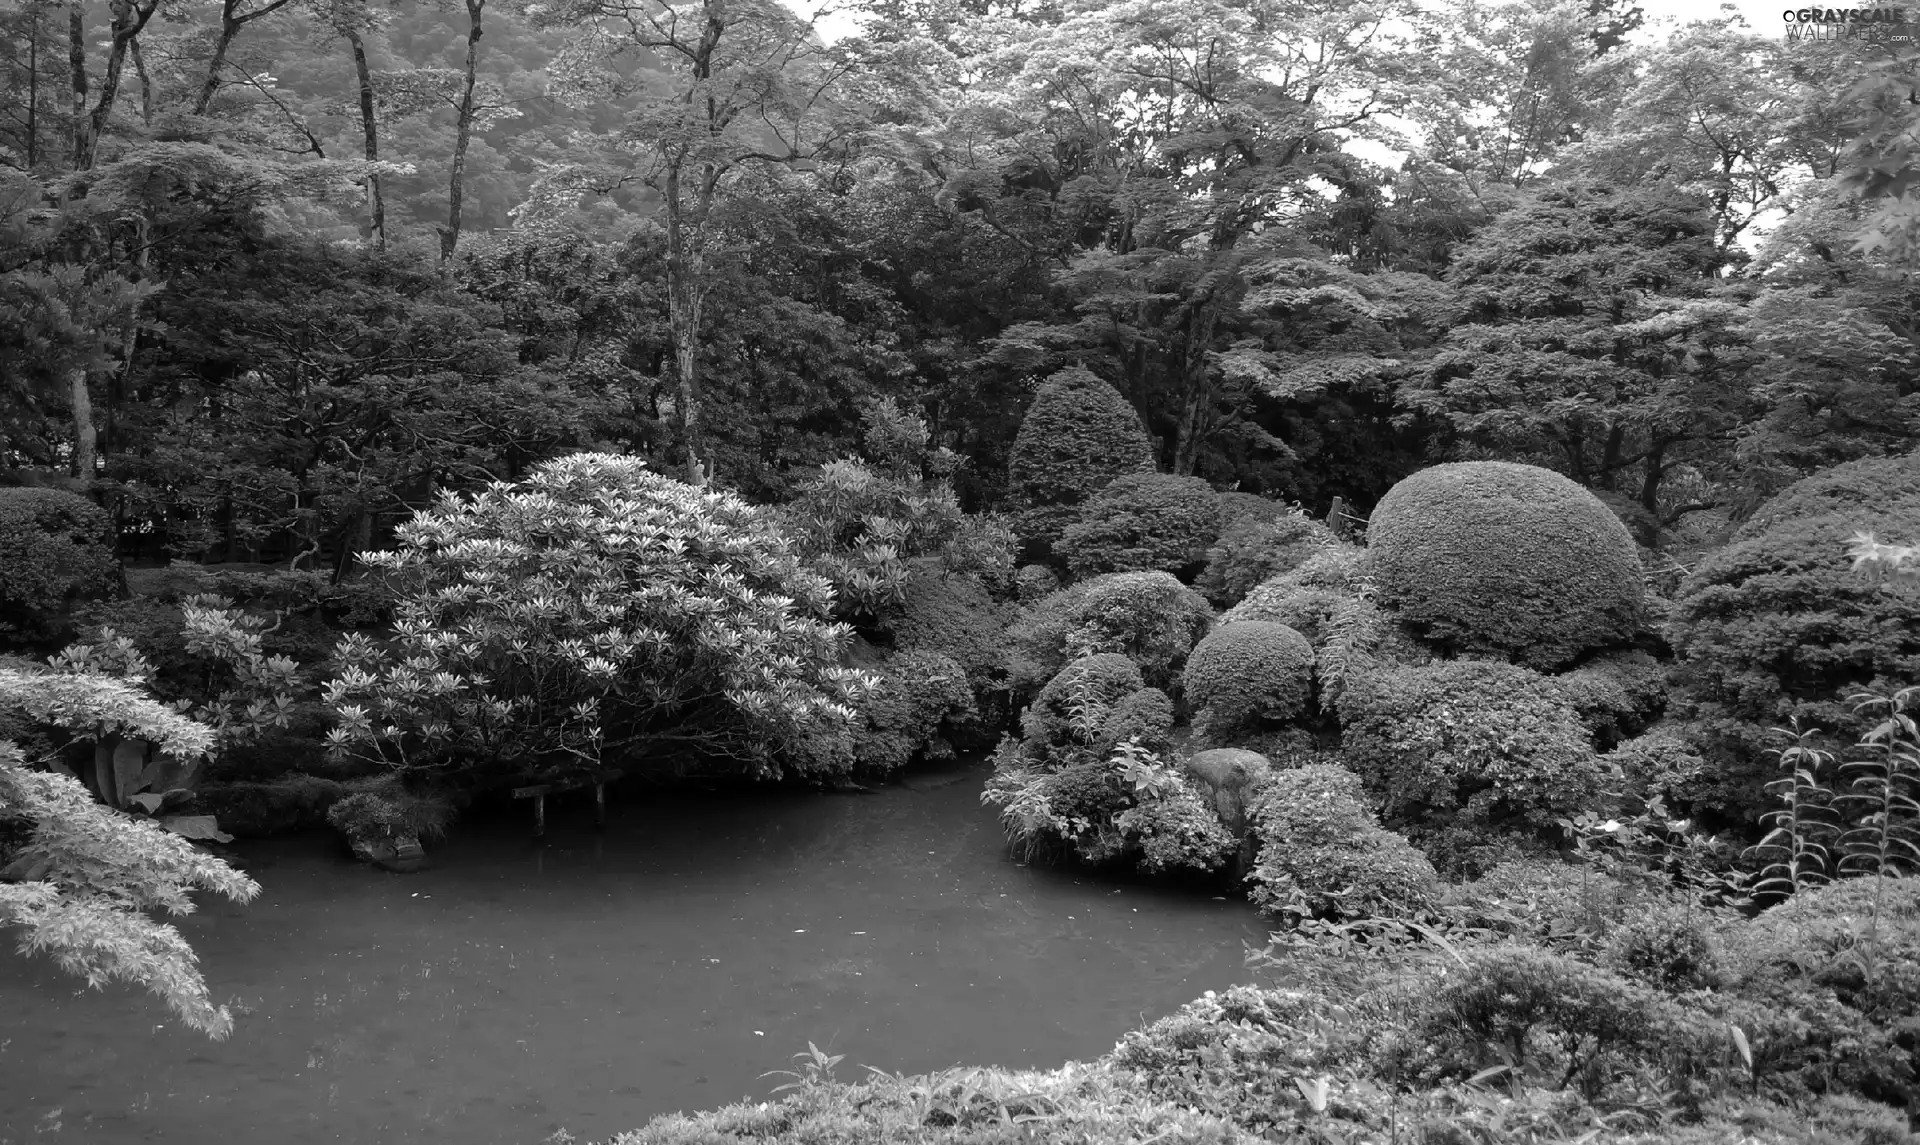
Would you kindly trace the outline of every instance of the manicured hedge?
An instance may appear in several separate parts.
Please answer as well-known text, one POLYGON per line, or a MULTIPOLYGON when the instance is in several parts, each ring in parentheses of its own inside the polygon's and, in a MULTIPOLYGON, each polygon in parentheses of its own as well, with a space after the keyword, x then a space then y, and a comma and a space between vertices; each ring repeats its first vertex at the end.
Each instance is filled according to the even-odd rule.
POLYGON ((1491 461, 1446 464, 1418 472, 1396 484, 1375 509, 1368 526, 1369 557, 1381 600, 1432 643, 1463 653, 1497 655, 1543 668, 1559 667, 1586 650, 1630 642, 1643 614, 1644 579, 1635 544, 1621 521, 1591 494, 1563 476, 1538 467, 1491 461))

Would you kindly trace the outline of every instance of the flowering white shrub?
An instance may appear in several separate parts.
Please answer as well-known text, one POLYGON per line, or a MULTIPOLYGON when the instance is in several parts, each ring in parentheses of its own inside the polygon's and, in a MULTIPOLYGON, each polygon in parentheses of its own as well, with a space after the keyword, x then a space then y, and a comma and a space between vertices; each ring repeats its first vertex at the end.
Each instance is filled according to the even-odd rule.
POLYGON ((323 692, 341 722, 330 734, 330 749, 406 768, 510 772, 595 765, 609 755, 640 764, 718 758, 742 762, 760 775, 776 774, 784 751, 824 725, 845 727, 873 681, 869 675, 837 666, 850 632, 830 619, 834 593, 825 578, 806 569, 770 519, 732 494, 696 488, 649 471, 639 459, 606 454, 579 454, 547 463, 518 484, 498 483, 471 497, 449 496, 399 529, 397 552, 368 554, 366 560, 402 586, 393 640, 385 646, 351 635, 336 650, 340 668, 323 692))

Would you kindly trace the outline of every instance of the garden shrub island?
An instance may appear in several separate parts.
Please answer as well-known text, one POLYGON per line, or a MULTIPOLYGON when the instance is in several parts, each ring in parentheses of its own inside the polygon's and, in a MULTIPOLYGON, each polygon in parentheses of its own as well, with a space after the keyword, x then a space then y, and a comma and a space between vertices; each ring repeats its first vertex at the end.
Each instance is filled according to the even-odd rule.
POLYGON ((437 56, 439 12, 228 6, 220 21, 133 0, 53 26, 38 0, 0 4, 0 923, 21 951, 92 987, 134 984, 211 1039, 246 1023, 170 917, 272 891, 245 866, 262 836, 324 832, 339 855, 405 879, 474 816, 566 791, 618 802, 673 788, 851 794, 967 767, 1011 863, 1249 903, 1270 936, 1249 972, 1059 1068, 890 1073, 808 1045, 769 1098, 655 1119, 612 1145, 1060 1143, 1883 1145, 1920 1140, 1920 327, 1916 55, 1873 35, 1797 55, 1728 15, 1660 24, 1628 3, 1378 5, 860 4, 861 26, 833 32, 768 3, 466 5, 463 71, 437 56), (300 61, 322 40, 356 82, 300 61))

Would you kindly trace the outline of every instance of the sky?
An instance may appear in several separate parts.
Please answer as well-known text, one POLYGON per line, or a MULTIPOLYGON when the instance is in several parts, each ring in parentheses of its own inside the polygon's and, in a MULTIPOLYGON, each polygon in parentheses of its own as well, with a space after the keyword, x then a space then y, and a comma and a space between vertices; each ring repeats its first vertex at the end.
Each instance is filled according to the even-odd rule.
MULTIPOLYGON (((1789 7, 1811 6, 1814 0, 1725 0, 1724 6, 1737 10, 1755 31, 1764 34, 1780 34, 1783 24, 1781 13, 1789 7)), ((1683 20, 1713 17, 1723 6, 1723 0, 1640 0, 1650 20, 1674 17, 1683 20)), ((854 19, 844 14, 830 14, 816 21, 821 33, 830 42, 850 33, 856 26, 854 19)), ((1818 0, 1823 6, 1868 8, 1904 4, 1911 6, 1911 0, 1818 0)), ((819 7, 817 0, 781 0, 796 12, 805 15, 819 7)))

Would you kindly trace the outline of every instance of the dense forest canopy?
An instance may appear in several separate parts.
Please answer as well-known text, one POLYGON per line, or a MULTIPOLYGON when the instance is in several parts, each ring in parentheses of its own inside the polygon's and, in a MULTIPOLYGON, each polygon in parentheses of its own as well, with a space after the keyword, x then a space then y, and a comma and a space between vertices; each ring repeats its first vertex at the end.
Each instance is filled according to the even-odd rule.
POLYGON ((1487 458, 1539 463, 1599 492, 1644 538, 1731 515, 1824 465, 1906 450, 1916 433, 1915 50, 1889 38, 1794 42, 1728 15, 1665 24, 1621 0, 994 2, 867 0, 834 41, 774 0, 375 3, 368 0, 113 0, 106 4, 8 0, 0 8, 0 457, 13 484, 78 483, 112 513, 129 557, 322 559, 338 569, 432 499, 582 448, 637 453, 667 473, 776 501, 858 442, 862 410, 887 397, 925 414, 936 440, 965 459, 958 486, 970 507, 1004 502, 1009 448, 1039 378, 1079 365, 1115 386, 1142 422, 1161 470, 1325 509, 1335 498, 1364 507, 1421 464, 1487 458))

